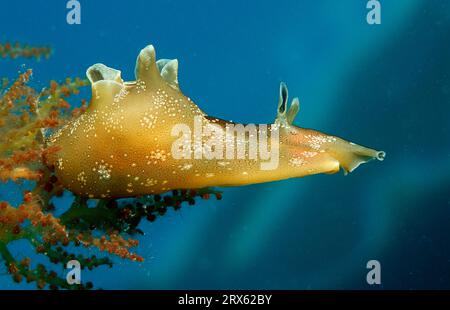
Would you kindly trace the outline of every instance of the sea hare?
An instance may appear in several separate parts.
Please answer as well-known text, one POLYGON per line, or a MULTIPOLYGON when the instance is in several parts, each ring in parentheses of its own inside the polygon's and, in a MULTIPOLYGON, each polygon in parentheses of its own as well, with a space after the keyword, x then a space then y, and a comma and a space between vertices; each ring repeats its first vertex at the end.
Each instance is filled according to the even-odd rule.
POLYGON ((60 149, 51 159, 58 177, 65 187, 79 195, 94 198, 117 198, 159 193, 174 189, 189 189, 213 186, 234 186, 266 182, 321 173, 336 173, 342 168, 345 173, 352 171, 362 163, 373 159, 384 160, 385 153, 354 144, 340 138, 309 129, 300 128, 293 125, 293 121, 299 109, 299 100, 294 98, 289 108, 287 107, 288 95, 287 87, 281 82, 277 115, 274 123, 269 125, 239 124, 208 116, 193 102, 181 92, 178 83, 178 60, 156 60, 154 47, 150 45, 144 48, 138 56, 135 70, 136 81, 124 82, 119 71, 100 64, 93 65, 87 71, 87 76, 92 85, 92 99, 86 112, 48 137, 47 144, 60 149))

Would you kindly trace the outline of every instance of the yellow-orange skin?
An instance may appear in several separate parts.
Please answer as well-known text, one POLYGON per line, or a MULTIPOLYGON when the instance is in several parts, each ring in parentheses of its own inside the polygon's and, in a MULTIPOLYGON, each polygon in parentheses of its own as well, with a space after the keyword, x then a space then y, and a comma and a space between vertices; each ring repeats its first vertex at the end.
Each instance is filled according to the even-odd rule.
POLYGON ((161 193, 173 189, 189 189, 213 186, 234 186, 266 182, 321 173, 336 173, 342 168, 346 171, 351 171, 360 164, 374 158, 382 160, 384 153, 353 144, 336 137, 312 130, 296 127, 286 120, 286 111, 279 113, 275 122, 279 127, 279 164, 276 170, 261 170, 260 161, 247 159, 219 160, 174 159, 171 153, 172 144, 178 138, 171 135, 172 126, 183 123, 193 127, 194 116, 201 116, 205 124, 211 123, 225 127, 227 122, 219 119, 206 116, 194 103, 179 90, 176 75, 177 63, 172 63, 169 69, 175 69, 175 75, 168 73, 163 77, 156 63, 155 53, 152 45, 142 50, 138 58, 136 68, 136 81, 124 83, 121 79, 119 71, 105 67, 88 70, 88 75, 92 84, 92 100, 86 112, 62 128, 48 139, 48 144, 61 147, 53 159, 57 175, 65 187, 77 194, 91 198, 124 197, 161 193))

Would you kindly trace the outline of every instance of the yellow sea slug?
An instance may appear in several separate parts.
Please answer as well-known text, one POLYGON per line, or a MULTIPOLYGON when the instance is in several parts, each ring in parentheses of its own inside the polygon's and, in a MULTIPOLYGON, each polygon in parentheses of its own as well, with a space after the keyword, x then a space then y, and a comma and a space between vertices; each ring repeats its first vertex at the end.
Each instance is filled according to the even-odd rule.
POLYGON ((354 144, 345 140, 313 130, 294 126, 293 121, 299 109, 299 102, 296 97, 287 108, 288 93, 286 85, 281 83, 277 117, 272 125, 239 124, 208 116, 193 102, 181 92, 178 83, 178 60, 156 60, 154 47, 150 45, 143 49, 138 56, 135 70, 136 81, 124 82, 119 71, 100 64, 93 65, 87 71, 87 76, 92 85, 92 99, 85 113, 72 121, 49 137, 47 143, 60 149, 52 159, 58 177, 67 188, 77 194, 93 198, 116 198, 160 193, 173 189, 189 189, 213 186, 234 186, 272 181, 321 173, 336 173, 342 168, 346 173, 352 171, 361 164, 372 159, 384 160, 385 153, 354 144))

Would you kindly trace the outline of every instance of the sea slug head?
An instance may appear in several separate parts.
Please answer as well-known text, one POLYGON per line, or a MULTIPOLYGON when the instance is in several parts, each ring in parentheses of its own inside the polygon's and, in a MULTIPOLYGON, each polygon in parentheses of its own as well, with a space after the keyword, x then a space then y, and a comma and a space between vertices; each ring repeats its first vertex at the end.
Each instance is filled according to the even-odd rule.
POLYGON ((279 127, 280 143, 280 153, 289 169, 298 170, 300 175, 320 173, 333 173, 337 172, 342 168, 345 174, 354 170, 361 164, 369 161, 375 159, 382 161, 385 157, 385 152, 375 150, 358 145, 335 136, 329 135, 315 130, 297 127, 293 123, 295 118, 299 111, 299 98, 294 98, 290 106, 287 106, 288 98, 288 90, 285 84, 281 82, 277 116, 275 122, 279 127))

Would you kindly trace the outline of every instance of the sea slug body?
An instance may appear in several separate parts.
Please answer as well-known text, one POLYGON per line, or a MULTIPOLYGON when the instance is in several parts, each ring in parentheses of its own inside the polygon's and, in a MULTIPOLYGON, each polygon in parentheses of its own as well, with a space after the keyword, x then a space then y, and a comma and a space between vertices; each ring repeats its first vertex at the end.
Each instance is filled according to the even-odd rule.
POLYGON ((345 172, 351 172, 362 163, 373 159, 384 160, 385 153, 351 143, 340 138, 309 129, 294 126, 293 121, 299 110, 299 101, 295 97, 288 109, 288 88, 281 83, 277 115, 274 123, 266 125, 242 125, 206 115, 199 107, 181 92, 178 82, 178 61, 163 59, 156 61, 154 46, 149 45, 140 52, 136 65, 136 81, 124 82, 119 71, 100 64, 93 65, 86 72, 92 86, 92 99, 85 113, 72 121, 49 137, 47 143, 60 149, 52 159, 58 177, 65 187, 77 194, 92 198, 116 198, 161 193, 172 189, 197 188, 212 186, 234 186, 272 181, 321 173, 336 173, 342 168, 345 172))

